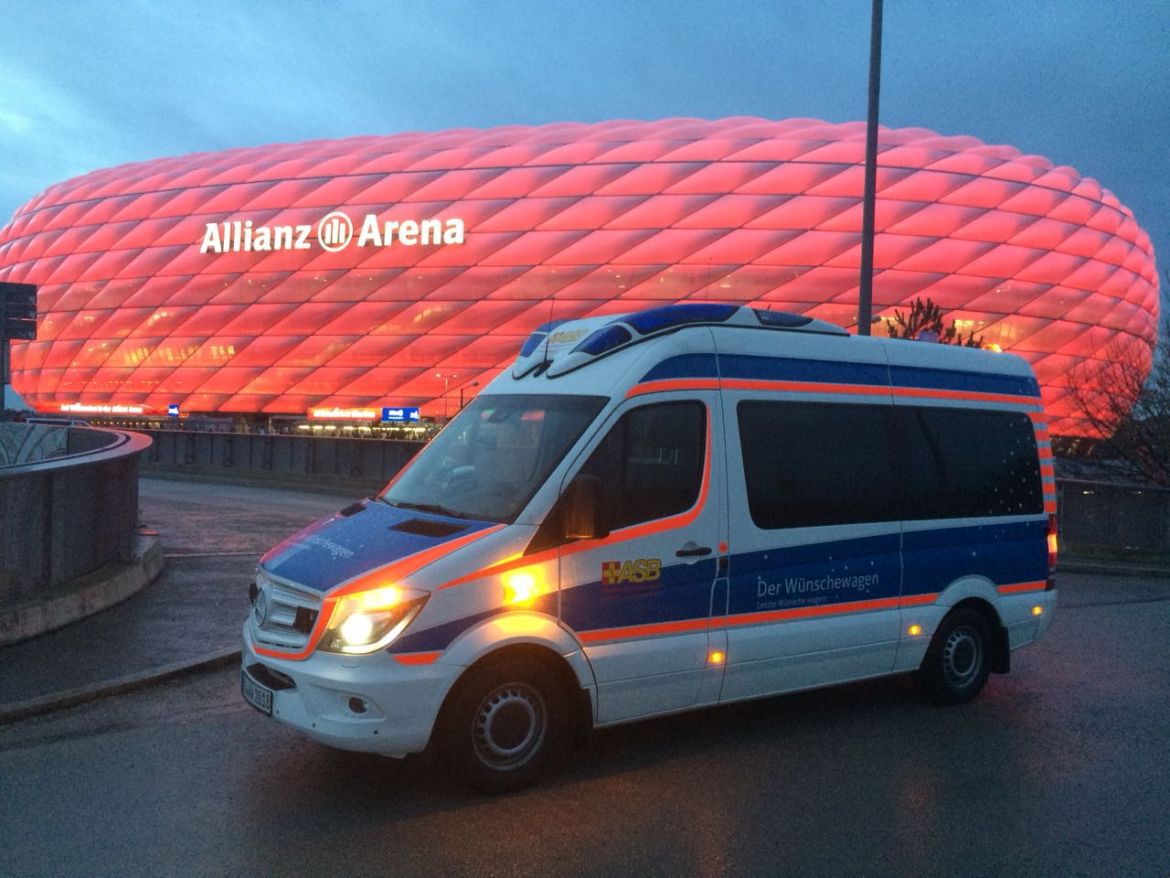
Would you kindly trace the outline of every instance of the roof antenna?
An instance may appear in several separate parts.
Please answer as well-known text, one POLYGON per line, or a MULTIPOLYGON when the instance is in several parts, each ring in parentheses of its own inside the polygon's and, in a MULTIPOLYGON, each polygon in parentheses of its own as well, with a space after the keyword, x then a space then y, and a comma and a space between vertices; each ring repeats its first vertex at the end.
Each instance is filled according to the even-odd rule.
POLYGON ((558 288, 554 286, 549 302, 550 309, 547 324, 549 328, 543 343, 544 348, 544 352, 541 360, 543 364, 549 362, 549 343, 552 336, 552 324, 555 317, 555 305, 558 288))

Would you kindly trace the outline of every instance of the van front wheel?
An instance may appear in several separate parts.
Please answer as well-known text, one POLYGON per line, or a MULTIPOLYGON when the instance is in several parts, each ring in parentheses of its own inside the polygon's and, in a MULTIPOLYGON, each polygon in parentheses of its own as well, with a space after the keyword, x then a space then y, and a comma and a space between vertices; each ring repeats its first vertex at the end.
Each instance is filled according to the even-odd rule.
POLYGON ((919 671, 919 677, 929 698, 937 704, 952 705, 967 703, 976 697, 985 685, 990 671, 990 630, 984 617, 976 611, 964 608, 955 610, 946 616, 934 636, 919 671))
POLYGON ((537 779, 565 740, 566 718, 558 678, 541 663, 510 657, 472 670, 457 684, 440 718, 438 745, 441 756, 461 780, 482 792, 499 793, 522 788, 537 779))

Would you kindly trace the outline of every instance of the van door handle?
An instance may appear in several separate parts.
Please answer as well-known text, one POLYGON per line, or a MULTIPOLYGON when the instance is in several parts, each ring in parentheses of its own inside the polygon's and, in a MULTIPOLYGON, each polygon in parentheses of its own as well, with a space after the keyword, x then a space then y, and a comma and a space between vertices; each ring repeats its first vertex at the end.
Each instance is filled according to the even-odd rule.
POLYGON ((692 541, 688 541, 683 548, 676 551, 676 557, 690 557, 705 556, 711 554, 712 550, 710 547, 703 547, 699 546, 692 541))

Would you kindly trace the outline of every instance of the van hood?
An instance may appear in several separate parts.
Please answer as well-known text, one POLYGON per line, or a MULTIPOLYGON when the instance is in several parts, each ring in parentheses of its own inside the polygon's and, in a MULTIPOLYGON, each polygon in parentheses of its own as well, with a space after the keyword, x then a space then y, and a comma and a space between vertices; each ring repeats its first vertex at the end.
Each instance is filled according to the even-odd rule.
POLYGON ((360 575, 407 557, 495 526, 496 522, 462 519, 425 513, 392 506, 376 500, 355 504, 326 519, 313 524, 285 540, 264 555, 260 563, 267 572, 301 586, 324 593, 360 575))

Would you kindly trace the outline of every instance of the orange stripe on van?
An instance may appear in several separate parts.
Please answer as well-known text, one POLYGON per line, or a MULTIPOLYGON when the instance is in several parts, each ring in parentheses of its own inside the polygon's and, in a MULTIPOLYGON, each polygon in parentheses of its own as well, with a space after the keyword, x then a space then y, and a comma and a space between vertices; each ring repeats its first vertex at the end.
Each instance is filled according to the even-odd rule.
POLYGON ((1047 587, 1047 581, 1035 581, 998 586, 997 590, 1000 594, 1007 595, 1024 593, 1036 591, 1044 591, 1047 587))
POLYGON ((874 396, 890 396, 890 388, 886 386, 816 382, 786 381, 755 379, 724 379, 721 386, 726 390, 751 390, 798 393, 820 393, 874 396))
POLYGON ((581 642, 591 644, 626 639, 651 637, 702 631, 709 626, 713 629, 819 617, 930 604, 939 598, 937 593, 894 598, 888 598, 751 613, 722 617, 703 618, 602 629, 578 632, 577 636, 581 642))
POLYGON ((712 620, 705 617, 696 619, 594 630, 578 632, 578 639, 584 643, 596 643, 615 640, 694 632, 706 630, 712 620))
MULTIPOLYGON (((918 398, 975 401, 1019 405, 1024 405, 1038 409, 1041 405, 1041 399, 1034 397, 973 391, 963 391, 908 387, 896 387, 892 388, 893 396, 901 398, 918 398)), ((1031 411, 1028 415, 1042 414, 1042 411, 1031 411)))
POLYGON ((728 626, 750 625, 770 622, 791 620, 885 609, 896 609, 901 601, 898 597, 873 600, 819 605, 807 607, 743 614, 725 617, 723 621, 728 626))
POLYGON ((525 556, 513 556, 504 560, 456 578, 440 585, 437 590, 442 590, 459 586, 478 579, 500 574, 523 567, 539 564, 554 559, 557 555, 556 548, 525 556))
POLYGON ((1053 463, 1048 462, 1043 458, 1041 458, 1040 472, 1042 477, 1055 478, 1055 471, 1053 463))
POLYGON ((939 593, 924 594, 907 596, 900 597, 899 604, 900 607, 906 607, 928 605, 934 603, 939 597, 939 593))
POLYGON ((503 528, 504 524, 498 524, 453 540, 446 541, 361 575, 347 584, 329 594, 333 597, 339 597, 368 590, 386 584, 386 580, 397 580, 407 577, 428 564, 444 556, 503 528))
MULTIPOLYGON (((806 619, 845 614, 931 605, 941 596, 938 592, 895 598, 887 598, 740 614, 724 617, 700 618, 576 632, 578 639, 587 645, 618 640, 700 632, 709 626, 713 629, 806 619)), ((1042 591, 1048 586, 1046 582, 1038 581, 999 586, 997 590, 1005 595, 1042 591)))
POLYGON ((718 390, 720 386, 719 378, 689 378, 685 379, 666 379, 646 382, 633 386, 626 394, 626 398, 651 393, 679 391, 706 390, 718 390))

